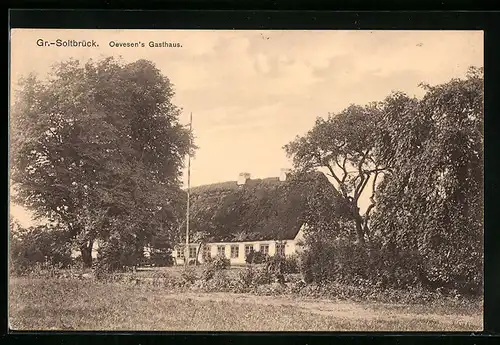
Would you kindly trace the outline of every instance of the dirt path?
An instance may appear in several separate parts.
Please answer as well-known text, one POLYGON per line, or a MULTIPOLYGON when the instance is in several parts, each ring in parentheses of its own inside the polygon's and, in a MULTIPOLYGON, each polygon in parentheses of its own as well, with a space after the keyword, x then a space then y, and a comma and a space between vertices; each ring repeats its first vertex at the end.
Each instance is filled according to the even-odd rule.
POLYGON ((253 304, 283 306, 290 306, 302 311, 312 313, 336 317, 353 320, 371 320, 392 321, 400 319, 419 320, 430 320, 446 324, 466 323, 475 326, 479 330, 483 328, 482 315, 467 315, 439 313, 420 313, 398 310, 398 305, 384 304, 376 303, 376 309, 369 304, 344 303, 330 300, 324 300, 300 298, 293 298, 286 296, 275 297, 267 296, 257 296, 249 294, 215 293, 184 293, 180 294, 169 294, 161 296, 168 299, 185 300, 210 301, 222 301, 243 304, 253 304))

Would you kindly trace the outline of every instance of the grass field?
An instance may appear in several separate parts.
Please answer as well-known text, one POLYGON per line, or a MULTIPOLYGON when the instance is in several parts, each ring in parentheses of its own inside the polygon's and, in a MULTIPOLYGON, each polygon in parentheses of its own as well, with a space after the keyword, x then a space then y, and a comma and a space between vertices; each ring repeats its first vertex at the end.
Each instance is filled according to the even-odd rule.
POLYGON ((166 293, 163 288, 150 286, 132 286, 76 280, 11 278, 9 285, 9 314, 10 328, 18 330, 123 330, 200 331, 478 331, 482 330, 482 311, 480 307, 464 307, 452 306, 343 303, 326 300, 295 298, 288 296, 272 297, 225 293, 166 293))

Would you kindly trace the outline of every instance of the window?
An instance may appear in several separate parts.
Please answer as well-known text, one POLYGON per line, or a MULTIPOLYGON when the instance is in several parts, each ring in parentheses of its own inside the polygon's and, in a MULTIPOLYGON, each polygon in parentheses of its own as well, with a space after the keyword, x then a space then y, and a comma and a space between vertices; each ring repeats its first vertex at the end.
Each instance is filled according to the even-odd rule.
POLYGON ((245 255, 248 256, 250 252, 251 252, 255 249, 253 249, 253 245, 251 244, 247 245, 245 245, 245 255))
POLYGON ((184 252, 183 248, 178 248, 177 251, 177 258, 183 259, 184 257, 184 252))
POLYGON ((231 258, 238 258, 239 256, 239 246, 235 245, 232 245, 231 248, 231 258))
POLYGON ((276 255, 281 256, 285 256, 285 244, 281 243, 277 243, 276 246, 276 255))
POLYGON ((225 257, 225 246, 217 246, 217 254, 220 256, 225 257))
POLYGON ((203 254, 205 259, 207 259, 211 258, 211 246, 207 245, 208 246, 205 246, 203 254))
POLYGON ((260 252, 265 255, 269 255, 269 245, 267 244, 261 244, 260 247, 260 252))
POLYGON ((190 247, 189 250, 189 258, 196 258, 196 247, 190 247))

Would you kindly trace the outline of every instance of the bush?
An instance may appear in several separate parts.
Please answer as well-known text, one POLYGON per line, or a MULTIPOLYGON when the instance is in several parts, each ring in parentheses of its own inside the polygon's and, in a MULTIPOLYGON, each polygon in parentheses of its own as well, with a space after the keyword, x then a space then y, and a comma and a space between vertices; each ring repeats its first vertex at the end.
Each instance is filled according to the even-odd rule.
POLYGON ((263 252, 251 250, 246 256, 245 260, 247 264, 261 264, 266 262, 269 260, 269 256, 268 255, 263 253, 263 252))
POLYGON ((218 271, 222 270, 226 270, 231 267, 230 260, 223 256, 217 255, 216 257, 206 260, 204 266, 201 279, 206 282, 212 280, 218 271))
POLYGON ((228 277, 228 276, 225 270, 217 270, 214 274, 213 278, 206 282, 203 286, 207 291, 223 292, 227 291, 231 291, 231 288, 233 288, 232 283, 228 277))
POLYGON ((292 274, 299 273, 299 269, 298 256, 294 255, 289 257, 277 256, 276 255, 269 258, 267 262, 268 266, 271 271, 278 272, 282 274, 292 274))
POLYGON ((258 285, 264 285, 272 283, 274 280, 273 274, 271 273, 267 267, 262 267, 258 269, 257 269, 255 273, 255 284, 258 285))
POLYGON ((213 266, 215 270, 229 269, 231 266, 230 259, 226 258, 226 257, 221 255, 217 255, 217 256, 207 263, 212 266, 213 266))
POLYGON ((261 285, 266 285, 274 282, 285 283, 285 275, 290 266, 291 268, 293 264, 287 263, 286 259, 282 257, 271 257, 269 262, 264 266, 257 268, 251 265, 248 266, 243 270, 239 272, 238 283, 242 286, 249 288, 261 285))
POLYGON ((266 268, 269 273, 274 281, 276 281, 280 283, 284 283, 285 263, 285 258, 284 258, 280 256, 274 256, 269 259, 269 260, 266 265, 266 268))
POLYGON ((256 284, 256 279, 257 273, 253 267, 252 266, 248 266, 243 270, 240 271, 238 277, 238 282, 241 286, 245 288, 249 288, 255 286, 256 284))
POLYGON ((194 268, 188 266, 182 271, 181 276, 184 282, 191 284, 195 283, 198 278, 196 271, 194 268))
POLYGON ((396 254, 391 253, 381 250, 379 255, 381 262, 378 268, 382 268, 383 274, 382 274, 375 278, 379 280, 383 286, 387 286, 397 288, 404 288, 412 286, 416 286, 421 282, 420 278, 422 278, 421 274, 423 267, 422 268, 423 257, 417 252, 400 252, 396 254))
POLYGON ((47 268, 51 267, 64 268, 70 267, 73 261, 71 257, 71 244, 70 239, 66 231, 62 228, 47 226, 37 226, 26 229, 20 228, 10 232, 10 241, 9 245, 10 253, 10 268, 12 273, 21 275, 27 273, 36 265, 40 268, 47 268))
POLYGON ((215 286, 219 287, 222 291, 231 291, 231 288, 234 288, 236 284, 235 285, 235 281, 231 279, 228 275, 227 271, 224 271, 220 270, 222 271, 217 271, 214 277, 213 282, 215 282, 215 286))
POLYGON ((144 257, 143 248, 142 244, 130 238, 124 238, 120 236, 111 236, 106 242, 102 243, 98 250, 98 255, 96 265, 98 269, 104 272, 125 271, 128 269, 136 267, 144 257))
POLYGON ((173 259, 172 254, 170 249, 166 249, 162 250, 157 249, 151 251, 148 263, 156 267, 169 267, 173 265, 173 259))
POLYGON ((316 282, 320 284, 335 282, 348 285, 353 284, 359 286, 364 282, 368 282, 372 286, 404 288, 410 286, 414 286, 418 281, 421 258, 415 253, 396 254, 374 242, 370 248, 365 248, 357 243, 346 240, 333 242, 319 241, 311 241, 307 250, 301 256, 300 270, 306 283, 316 282))
POLYGON ((335 249, 333 245, 318 241, 310 243, 306 251, 301 254, 300 267, 300 271, 302 274, 303 278, 306 283, 319 282, 324 282, 334 280, 335 274, 335 249))
POLYGON ((295 274, 300 272, 299 265, 299 256, 296 254, 286 257, 285 264, 285 273, 290 274, 295 274))
POLYGON ((202 274, 202 278, 204 281, 208 281, 212 279, 214 277, 216 270, 215 266, 210 263, 207 263, 204 267, 202 274))
MULTIPOLYGON (((375 289, 397 289, 424 288, 429 291, 440 291, 446 294, 452 294, 455 290, 464 295, 481 295, 480 279, 474 280, 467 276, 452 275, 453 269, 448 264, 441 262, 437 265, 431 257, 427 257, 417 250, 407 250, 401 249, 396 246, 384 245, 374 239, 367 248, 347 240, 327 242, 309 239, 307 250, 300 255, 300 271, 306 284, 314 283, 323 284, 335 283, 350 286, 355 286, 368 291, 375 289)), ((356 296, 363 296, 359 292, 356 296)))

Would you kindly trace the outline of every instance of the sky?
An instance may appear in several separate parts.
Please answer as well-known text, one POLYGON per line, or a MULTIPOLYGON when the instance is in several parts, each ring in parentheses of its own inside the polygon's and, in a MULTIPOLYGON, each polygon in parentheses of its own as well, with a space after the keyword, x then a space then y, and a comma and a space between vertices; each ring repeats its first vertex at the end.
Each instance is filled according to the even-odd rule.
MULTIPOLYGON (((73 58, 83 61, 110 56, 121 57, 126 63, 141 59, 151 60, 173 82, 176 94, 172 102, 183 109, 180 121, 186 125, 192 112, 194 134, 199 148, 191 163, 191 186, 238 179, 239 172, 249 172, 253 178, 278 176, 281 168, 290 168, 291 164, 282 147, 299 135, 305 134, 313 125, 316 117, 327 117, 329 112, 337 112, 354 103, 362 105, 372 101, 381 100, 395 90, 418 96, 424 94, 417 84, 422 82, 438 84, 464 75, 469 66, 483 66, 483 31, 296 31, 182 30, 60 30, 16 29, 11 32, 11 89, 21 76, 34 71, 44 77, 53 63, 73 58), (99 47, 37 47, 37 39, 48 41, 73 39, 95 40, 99 47), (111 42, 142 42, 146 47, 109 47, 111 42), (148 47, 149 41, 179 43, 181 47, 148 47)), ((29 222, 30 214, 20 207, 13 205, 10 212, 24 224, 29 222)))

